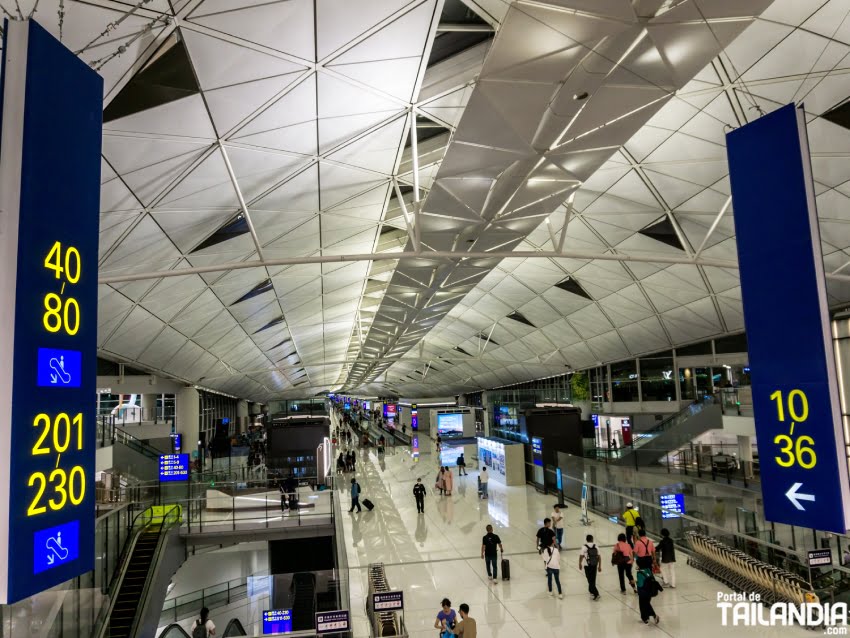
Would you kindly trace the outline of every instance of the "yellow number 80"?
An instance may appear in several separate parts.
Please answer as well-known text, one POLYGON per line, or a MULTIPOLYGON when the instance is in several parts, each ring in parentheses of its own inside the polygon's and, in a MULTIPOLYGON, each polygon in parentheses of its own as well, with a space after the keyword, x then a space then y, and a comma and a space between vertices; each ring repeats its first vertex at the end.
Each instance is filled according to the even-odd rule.
POLYGON ((55 333, 61 330, 64 324, 65 333, 73 336, 78 332, 80 320, 80 312, 78 302, 73 298, 68 298, 63 305, 63 299, 58 295, 54 293, 48 293, 44 299, 45 312, 43 316, 43 325, 48 332, 55 333), (73 313, 68 312, 73 306, 73 313))

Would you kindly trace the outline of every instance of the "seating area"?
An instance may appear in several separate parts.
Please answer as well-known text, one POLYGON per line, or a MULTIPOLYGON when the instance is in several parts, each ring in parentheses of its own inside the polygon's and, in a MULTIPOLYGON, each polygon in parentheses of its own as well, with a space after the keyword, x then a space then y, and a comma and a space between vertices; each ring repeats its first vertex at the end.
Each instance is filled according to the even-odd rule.
POLYGON ((739 592, 758 593, 763 603, 788 602, 798 604, 818 601, 818 597, 808 584, 797 575, 788 571, 755 559, 710 537, 694 532, 687 532, 687 538, 693 552, 688 559, 688 564, 719 580, 739 592))
POLYGON ((392 591, 386 577, 383 563, 373 563, 368 566, 369 580, 369 594, 367 600, 367 611, 373 627, 373 637, 405 636, 403 625, 397 612, 376 612, 372 607, 372 594, 392 591))

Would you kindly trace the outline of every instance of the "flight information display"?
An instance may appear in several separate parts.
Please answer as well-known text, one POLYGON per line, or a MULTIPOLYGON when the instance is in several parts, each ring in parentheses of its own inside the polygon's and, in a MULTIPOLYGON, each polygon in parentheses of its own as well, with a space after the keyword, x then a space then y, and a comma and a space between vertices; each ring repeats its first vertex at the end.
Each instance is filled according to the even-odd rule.
POLYGON ((263 634, 271 634, 288 633, 292 632, 292 613, 290 609, 283 609, 281 610, 269 610, 263 611, 263 634))
POLYGON ((187 481, 189 478, 190 467, 189 454, 168 454, 159 456, 159 480, 162 482, 187 481))
POLYGON ((3 67, 2 155, 0 159, 0 205, 5 217, 0 235, 0 441, 0 511, 8 512, 8 518, 0 523, 0 603, 12 603, 94 569, 94 513, 95 425, 93 410, 96 381, 97 286, 102 108, 102 78, 33 20, 6 22, 3 67))

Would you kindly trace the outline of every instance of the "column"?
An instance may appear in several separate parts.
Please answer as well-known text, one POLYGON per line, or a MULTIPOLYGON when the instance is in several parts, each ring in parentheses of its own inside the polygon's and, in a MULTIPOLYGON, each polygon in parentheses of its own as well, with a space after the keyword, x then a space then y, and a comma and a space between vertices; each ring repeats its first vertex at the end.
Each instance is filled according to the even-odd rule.
POLYGON ((142 417, 142 421, 157 421, 157 413, 156 411, 158 394, 142 394, 141 397, 142 417))
POLYGON ((199 391, 194 388, 181 388, 175 396, 175 431, 182 435, 182 449, 184 453, 189 453, 194 457, 198 448, 199 432, 199 391))
POLYGON ((753 460, 752 437, 748 435, 737 435, 738 449, 738 457, 743 466, 747 478, 753 478, 753 460))
POLYGON ((237 427, 235 433, 247 432, 249 411, 248 410, 248 402, 245 400, 238 400, 236 408, 236 419, 237 427))

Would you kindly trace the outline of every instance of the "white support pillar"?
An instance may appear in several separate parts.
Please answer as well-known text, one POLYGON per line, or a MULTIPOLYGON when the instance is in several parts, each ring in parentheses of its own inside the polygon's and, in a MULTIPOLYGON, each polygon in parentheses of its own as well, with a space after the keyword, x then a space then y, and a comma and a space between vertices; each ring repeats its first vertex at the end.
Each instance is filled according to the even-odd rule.
POLYGON ((249 419, 248 418, 248 402, 245 400, 239 400, 236 407, 237 425, 237 433, 247 432, 249 419))
POLYGON ((747 478, 753 478, 753 458, 752 437, 748 435, 738 435, 737 437, 739 462, 741 462, 747 478))
POLYGON ((198 449, 200 412, 199 405, 199 391, 194 388, 182 388, 175 396, 175 432, 182 434, 182 452, 188 453, 194 457, 198 449))

